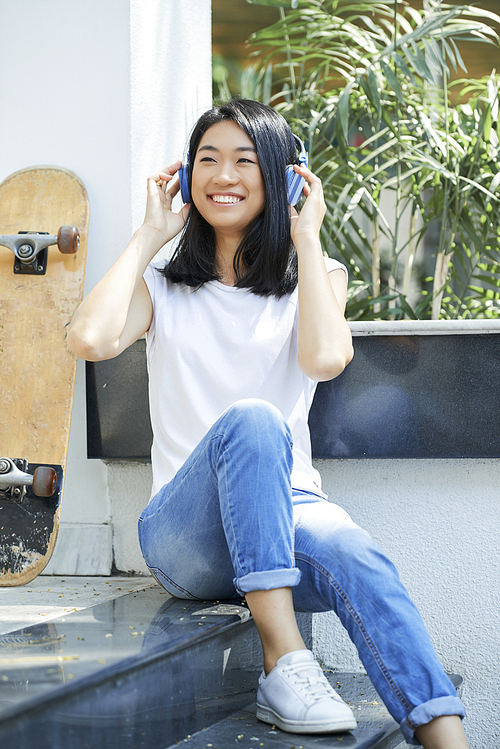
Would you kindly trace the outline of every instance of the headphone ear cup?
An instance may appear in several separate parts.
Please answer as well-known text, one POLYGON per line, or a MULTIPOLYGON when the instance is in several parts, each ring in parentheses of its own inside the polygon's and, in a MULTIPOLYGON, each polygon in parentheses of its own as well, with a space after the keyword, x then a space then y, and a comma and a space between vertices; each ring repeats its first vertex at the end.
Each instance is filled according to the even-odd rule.
POLYGON ((179 169, 178 174, 182 200, 186 204, 191 202, 190 190, 189 189, 187 173, 187 166, 183 166, 179 169))
POLYGON ((295 172, 292 165, 288 165, 285 170, 285 174, 288 197, 288 203, 292 206, 296 205, 300 199, 305 182, 304 178, 295 172))

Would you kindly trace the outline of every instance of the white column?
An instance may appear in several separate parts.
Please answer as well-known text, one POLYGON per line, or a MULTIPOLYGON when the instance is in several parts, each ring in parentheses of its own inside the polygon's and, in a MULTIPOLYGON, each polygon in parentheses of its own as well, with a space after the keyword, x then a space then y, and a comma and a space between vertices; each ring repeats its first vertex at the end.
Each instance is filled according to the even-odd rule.
POLYGON ((195 121, 211 104, 211 0, 130 0, 131 56, 131 160, 132 216, 134 230, 142 222, 145 200, 145 181, 148 175, 182 158, 186 140, 195 121))
MULTIPOLYGON (((131 213, 133 230, 141 224, 144 213, 147 176, 183 157, 186 139, 199 114, 211 107, 211 0, 130 0, 130 105, 131 213)), ((108 465, 109 487, 114 537, 114 557, 117 568, 121 570, 147 571, 137 542, 137 518, 149 499, 151 484, 150 466, 112 463, 108 465)))

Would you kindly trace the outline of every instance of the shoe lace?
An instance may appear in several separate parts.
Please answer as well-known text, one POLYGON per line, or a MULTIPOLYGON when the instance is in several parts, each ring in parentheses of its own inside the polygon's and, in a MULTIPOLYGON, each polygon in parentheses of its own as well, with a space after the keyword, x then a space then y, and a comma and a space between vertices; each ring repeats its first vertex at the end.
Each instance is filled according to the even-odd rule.
POLYGON ((285 667, 284 669, 288 676, 293 679, 294 684, 312 700, 319 700, 327 696, 338 698, 338 696, 329 683, 323 673, 319 664, 304 663, 306 664, 293 664, 285 667))

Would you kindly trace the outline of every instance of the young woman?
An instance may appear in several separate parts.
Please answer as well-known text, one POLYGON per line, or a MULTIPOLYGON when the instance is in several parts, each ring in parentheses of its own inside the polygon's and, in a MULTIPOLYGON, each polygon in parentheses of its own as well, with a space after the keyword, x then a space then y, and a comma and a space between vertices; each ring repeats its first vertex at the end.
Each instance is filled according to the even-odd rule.
POLYGON ((323 256, 319 234, 325 211, 321 181, 297 160, 297 143, 284 119, 272 109, 253 101, 237 100, 203 114, 193 130, 184 175, 191 200, 177 213, 172 212, 172 199, 179 189, 180 161, 149 178, 145 220, 118 261, 80 306, 69 329, 68 344, 79 356, 94 361, 114 357, 146 332, 150 390, 150 408, 154 435, 152 497, 139 522, 140 542, 147 564, 158 581, 174 596, 191 599, 217 599, 245 596, 262 640, 264 665, 257 696, 257 717, 291 732, 336 732, 355 728, 353 712, 332 690, 298 631, 294 611, 335 611, 348 631, 373 682, 392 715, 400 722, 406 741, 433 749, 463 749, 468 746, 462 728, 463 706, 437 658, 420 617, 390 562, 364 531, 322 493, 320 478, 311 463, 307 417, 317 381, 336 378, 353 356, 350 331, 344 317, 347 284, 344 266, 323 256), (305 202, 299 214, 289 206, 285 172, 287 166, 304 181, 305 202), (157 252, 181 231, 179 246, 164 269, 150 265, 157 252))

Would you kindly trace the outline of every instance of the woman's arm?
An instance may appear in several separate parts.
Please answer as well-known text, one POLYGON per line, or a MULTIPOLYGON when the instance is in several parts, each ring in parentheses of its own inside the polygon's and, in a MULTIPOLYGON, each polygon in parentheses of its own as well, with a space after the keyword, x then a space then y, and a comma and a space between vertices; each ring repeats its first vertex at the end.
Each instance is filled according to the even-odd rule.
POLYGON ((152 304, 143 276, 148 265, 159 250, 183 228, 190 207, 185 205, 178 214, 171 212, 172 197, 179 191, 178 181, 169 188, 169 184, 180 166, 179 162, 148 179, 148 197, 144 223, 135 233, 126 249, 103 278, 88 295, 76 311, 68 330, 68 347, 81 358, 94 361, 112 358, 118 355, 148 330, 152 319, 152 304))
POLYGON ((295 170, 307 180, 304 190, 306 201, 299 215, 291 218, 291 231, 298 258, 298 363, 303 372, 313 380, 322 381, 332 379, 341 373, 352 359, 353 351, 351 333, 344 316, 347 288, 346 276, 342 269, 327 272, 320 242, 319 233, 326 210, 321 181, 305 167, 294 166, 295 170))

